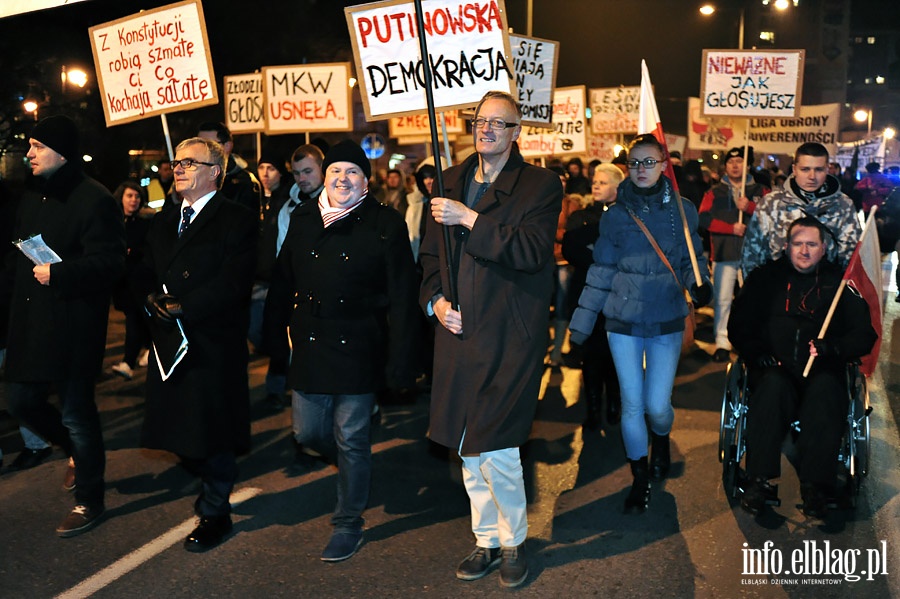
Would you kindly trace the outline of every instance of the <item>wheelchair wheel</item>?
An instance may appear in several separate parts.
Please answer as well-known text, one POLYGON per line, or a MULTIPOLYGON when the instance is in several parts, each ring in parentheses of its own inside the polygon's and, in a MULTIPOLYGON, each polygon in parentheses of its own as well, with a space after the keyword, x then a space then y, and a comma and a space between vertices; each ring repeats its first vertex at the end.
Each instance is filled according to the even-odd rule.
POLYGON ((744 452, 743 427, 746 408, 746 374, 742 361, 738 361, 729 365, 726 372, 726 383, 720 415, 719 460, 723 465, 722 481, 726 494, 729 498, 737 497, 741 476, 740 464, 744 452))
POLYGON ((870 430, 869 415, 871 411, 869 404, 868 394, 865 376, 860 373, 857 367, 852 366, 849 370, 848 390, 850 397, 850 401, 847 419, 847 429, 844 437, 841 455, 841 465, 846 477, 846 500, 849 507, 855 507, 857 498, 863 479, 868 473, 870 453, 870 430))

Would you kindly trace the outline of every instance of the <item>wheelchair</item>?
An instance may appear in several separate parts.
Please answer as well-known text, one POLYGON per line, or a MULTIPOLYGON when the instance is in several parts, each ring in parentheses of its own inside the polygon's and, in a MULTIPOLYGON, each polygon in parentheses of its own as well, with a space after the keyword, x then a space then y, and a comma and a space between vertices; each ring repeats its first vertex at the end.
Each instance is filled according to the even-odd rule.
MULTIPOLYGON (((872 411, 865 378, 856 362, 847 365, 846 388, 849 398, 846 424, 838 456, 838 483, 843 489, 843 496, 830 502, 830 507, 840 507, 853 508, 864 477, 868 474, 870 451, 870 428, 869 417, 872 411)), ((729 364, 726 371, 726 382, 721 407, 718 452, 723 468, 722 478, 726 496, 731 500, 738 500, 747 476, 742 466, 746 450, 745 431, 749 401, 748 366, 739 358, 734 362, 729 364)), ((795 421, 791 426, 792 431, 799 431, 800 423, 795 421)))

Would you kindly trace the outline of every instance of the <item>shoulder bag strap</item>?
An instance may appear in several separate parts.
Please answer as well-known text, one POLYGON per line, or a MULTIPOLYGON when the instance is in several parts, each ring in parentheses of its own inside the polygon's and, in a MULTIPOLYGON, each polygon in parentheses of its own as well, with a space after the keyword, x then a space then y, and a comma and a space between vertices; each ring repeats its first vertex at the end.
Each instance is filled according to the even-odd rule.
POLYGON ((673 268, 656 241, 643 222, 630 210, 628 210, 629 214, 635 221, 647 238, 663 263, 669 269, 676 281, 679 287, 683 287, 673 268))

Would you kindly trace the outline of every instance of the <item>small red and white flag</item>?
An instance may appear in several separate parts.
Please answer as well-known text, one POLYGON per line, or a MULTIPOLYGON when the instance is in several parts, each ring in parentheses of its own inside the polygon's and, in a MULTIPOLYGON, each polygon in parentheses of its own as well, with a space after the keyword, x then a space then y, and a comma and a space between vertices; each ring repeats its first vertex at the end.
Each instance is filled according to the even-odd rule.
POLYGON ((872 325, 878 336, 871 353, 861 358, 861 365, 860 370, 867 376, 871 376, 876 367, 881 343, 883 318, 882 311, 883 295, 881 261, 881 254, 877 235, 875 231, 874 220, 874 207, 870 212, 860 240, 849 262, 843 278, 851 289, 865 300, 868 306, 872 325))
MULTIPOLYGON (((653 90, 646 61, 642 59, 642 72, 639 111, 638 134, 651 134, 661 143, 668 157, 668 149, 653 90)), ((676 194, 680 194, 671 161, 667 161, 667 167, 665 173, 672 183, 676 194)))

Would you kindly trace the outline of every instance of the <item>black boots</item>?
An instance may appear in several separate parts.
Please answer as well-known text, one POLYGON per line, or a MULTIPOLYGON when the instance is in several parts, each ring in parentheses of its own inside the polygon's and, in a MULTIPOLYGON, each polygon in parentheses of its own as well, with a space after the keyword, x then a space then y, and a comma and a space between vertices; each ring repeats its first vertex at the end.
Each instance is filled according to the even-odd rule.
POLYGON ((632 512, 643 513, 648 507, 650 499, 650 485, 648 463, 648 458, 645 456, 637 460, 629 460, 630 465, 633 477, 633 482, 632 487, 626 499, 624 508, 626 513, 632 512))
POLYGON ((663 480, 668 474, 671 462, 670 455, 670 442, 669 435, 657 435, 651 431, 651 454, 649 466, 651 477, 655 480, 663 480))
POLYGON ((756 515, 762 511, 768 506, 780 506, 781 502, 778 498, 778 486, 770 484, 765 476, 752 476, 742 485, 741 506, 746 512, 756 515))

